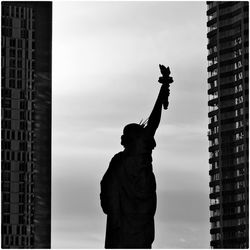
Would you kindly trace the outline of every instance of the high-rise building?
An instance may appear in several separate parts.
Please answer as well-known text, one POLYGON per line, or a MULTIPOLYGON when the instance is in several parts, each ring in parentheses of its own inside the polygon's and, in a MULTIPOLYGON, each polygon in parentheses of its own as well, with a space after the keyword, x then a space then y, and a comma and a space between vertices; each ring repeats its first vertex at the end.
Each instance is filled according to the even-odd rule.
POLYGON ((212 1, 207 3, 208 51, 208 91, 209 99, 208 103, 209 109, 209 131, 208 135, 210 156, 209 161, 210 168, 209 172, 210 178, 210 206, 211 240, 210 244, 212 248, 249 248, 249 187, 248 183, 249 179, 249 146, 248 142, 249 138, 249 69, 249 64, 248 60, 249 54, 249 32, 249 7, 247 1, 241 1, 235 2, 233 1, 219 2, 212 1))
POLYGON ((1 26, 2 30, 1 37, 2 44, 1 65, 1 103, 2 110, 1 147, 1 216, 1 240, 2 248, 50 248, 51 234, 51 64, 52 2, 25 2, 3 1, 1 6, 2 16, 1 26))

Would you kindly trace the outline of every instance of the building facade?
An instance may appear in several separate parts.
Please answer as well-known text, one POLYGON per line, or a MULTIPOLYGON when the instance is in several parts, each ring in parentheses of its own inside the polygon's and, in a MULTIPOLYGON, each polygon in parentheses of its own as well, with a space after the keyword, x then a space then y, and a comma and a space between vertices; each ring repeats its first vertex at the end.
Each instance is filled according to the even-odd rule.
POLYGON ((1 132, 1 168, 2 178, 1 201, 2 207, 1 236, 2 248, 50 248, 51 174, 51 95, 51 45, 52 23, 52 2, 12 2, 2 2, 2 20, 1 47, 2 51, 1 58, 1 87, 2 91, 1 100, 2 127, 1 132))
POLYGON ((236 2, 232 1, 224 2, 213 2, 207 2, 207 15, 208 19, 207 23, 208 31, 207 35, 208 41, 208 89, 209 123, 208 128, 209 148, 210 202, 210 206, 211 240, 210 244, 212 248, 249 248, 249 187, 248 183, 249 179, 249 146, 248 142, 249 138, 249 66, 248 62, 249 52, 249 42, 248 38, 249 34, 249 9, 248 2, 244 1, 236 2))

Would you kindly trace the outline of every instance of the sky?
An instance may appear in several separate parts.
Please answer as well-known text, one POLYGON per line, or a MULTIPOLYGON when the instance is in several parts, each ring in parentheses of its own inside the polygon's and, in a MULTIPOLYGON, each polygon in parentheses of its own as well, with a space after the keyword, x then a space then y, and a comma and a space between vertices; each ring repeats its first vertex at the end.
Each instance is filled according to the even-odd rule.
POLYGON ((53 16, 52 93, 53 97, 52 108, 52 167, 52 248, 104 248, 106 217, 101 208, 99 198, 101 180, 114 154, 123 150, 120 140, 123 128, 127 123, 138 122, 149 117, 160 88, 158 81, 160 74, 158 65, 163 64, 170 67, 174 82, 170 88, 169 110, 163 110, 161 123, 155 137, 157 145, 153 152, 153 167, 157 183, 157 211, 155 217, 156 234, 153 248, 209 248, 209 179, 207 127, 207 97, 206 2, 171 2, 167 1, 153 2, 117 2, 53 1, 53 16))

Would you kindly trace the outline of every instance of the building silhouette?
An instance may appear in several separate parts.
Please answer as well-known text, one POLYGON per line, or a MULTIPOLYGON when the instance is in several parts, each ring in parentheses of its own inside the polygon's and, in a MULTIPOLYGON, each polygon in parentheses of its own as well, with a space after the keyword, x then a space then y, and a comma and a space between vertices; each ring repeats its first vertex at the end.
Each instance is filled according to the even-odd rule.
POLYGON ((212 248, 249 248, 249 187, 248 183, 249 179, 248 167, 249 163, 249 146, 248 142, 249 138, 249 90, 248 86, 249 82, 249 68, 248 61, 249 53, 248 49, 249 45, 249 16, 248 18, 249 9, 248 2, 244 1, 234 2, 235 1, 219 2, 207 2, 208 52, 208 91, 209 99, 208 103, 209 109, 209 133, 208 131, 210 157, 209 162, 210 168, 209 172, 210 178, 210 206, 211 240, 210 244, 212 248))
POLYGON ((1 58, 1 86, 2 90, 1 101, 2 106, 1 153, 1 216, 1 243, 2 248, 50 248, 51 234, 51 47, 52 25, 52 2, 21 2, 7 1, 1 3, 2 19, 1 47, 2 51, 1 58))

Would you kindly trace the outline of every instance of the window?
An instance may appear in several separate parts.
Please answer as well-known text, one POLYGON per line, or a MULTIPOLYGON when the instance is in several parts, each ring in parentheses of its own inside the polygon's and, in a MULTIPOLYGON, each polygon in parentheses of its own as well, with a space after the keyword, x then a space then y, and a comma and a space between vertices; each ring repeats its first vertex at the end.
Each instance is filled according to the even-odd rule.
POLYGON ((11 166, 10 162, 2 162, 2 166, 3 170, 8 171, 10 171, 10 164, 11 166))
POLYGON ((27 39, 28 38, 27 34, 28 36, 27 30, 23 30, 22 28, 21 33, 21 38, 23 39, 27 39))
POLYGON ((12 151, 11 154, 11 158, 12 162, 14 160, 16 160, 15 155, 16 152, 12 151))
POLYGON ((237 213, 243 213, 247 210, 245 208, 247 207, 244 205, 240 205, 242 206, 239 206, 235 209, 237 209, 237 213))
POLYGON ((220 210, 219 209, 215 209, 217 210, 210 211, 210 216, 212 217, 221 215, 220 214, 220 210))
POLYGON ((3 213, 10 213, 10 203, 3 203, 2 205, 2 209, 3 213))
POLYGON ((24 213, 24 205, 19 205, 19 213, 24 213))
POLYGON ((234 81, 238 81, 243 79, 243 75, 241 71, 240 73, 234 75, 234 81))
POLYGON ((242 84, 238 84, 240 85, 235 86, 235 93, 237 93, 243 90, 242 84))
POLYGON ((219 150, 215 150, 214 152, 214 156, 217 157, 219 156, 219 150))
POLYGON ((236 182, 236 189, 246 188, 245 187, 245 182, 243 181, 238 181, 240 182, 236 182))
POLYGON ((9 118, 10 120, 11 116, 11 110, 6 110, 5 108, 4 113, 4 118, 9 118))
POLYGON ((236 133, 235 138, 236 140, 240 140, 244 138, 244 136, 243 132, 238 132, 240 133, 236 133))
POLYGON ((209 112, 214 111, 218 109, 218 105, 216 104, 211 105, 213 106, 209 106, 209 112))
POLYGON ((242 43, 242 41, 241 37, 237 37, 234 41, 234 45, 237 45, 242 43))
POLYGON ((10 215, 3 215, 3 223, 10 223, 10 215))
POLYGON ((33 246, 34 244, 34 237, 31 237, 30 240, 30 245, 33 246))
POLYGON ((211 235, 212 236, 212 240, 220 240, 221 238, 221 234, 220 233, 216 233, 211 235))
POLYGON ((218 72, 217 68, 213 69, 213 70, 209 72, 209 77, 216 76, 218 72))
POLYGON ((5 245, 9 245, 9 236, 5 236, 4 239, 5 245))
POLYGON ((16 59, 10 59, 9 62, 9 66, 11 67, 15 67, 15 63, 16 65, 15 60, 16 59))
POLYGON ((17 88, 21 89, 22 87, 22 80, 17 80, 17 88))
POLYGON ((9 6, 2 6, 2 15, 4 16, 8 16, 9 14, 9 6))
POLYGON ((217 46, 212 46, 214 47, 209 48, 209 55, 213 53, 217 52, 217 46))
MULTIPOLYGON (((5 181, 10 181, 10 172, 3 172, 2 175, 2 179, 5 181)), ((4 196, 4 200, 8 202, 9 202, 9 200, 10 198, 8 193, 5 193, 4 196)))
POLYGON ((235 115, 236 117, 244 114, 244 112, 243 108, 241 108, 236 110, 235 111, 235 115))
POLYGON ((22 161, 26 161, 27 160, 27 156, 25 152, 20 153, 22 154, 22 161))
POLYGON ((21 20, 21 28, 26 28, 26 20, 21 20))
POLYGON ((11 142, 9 141, 2 141, 2 149, 7 150, 5 149, 10 150, 11 148, 11 142))
POLYGON ((24 18, 24 10, 25 9, 21 8, 21 18, 24 18))
POLYGON ((15 78, 15 69, 10 69, 9 71, 9 75, 11 78, 15 78))
POLYGON ((214 161, 214 166, 216 170, 219 166, 218 161, 217 160, 215 163, 214 161))
POLYGON ((218 93, 216 90, 213 94, 209 95, 209 100, 212 100, 218 98, 218 93))
POLYGON ((243 151, 244 149, 244 144, 240 144, 242 145, 237 145, 235 148, 235 152, 237 153, 243 151))
POLYGON ((214 139, 210 141, 210 146, 214 146, 219 144, 219 142, 218 138, 214 138, 214 139))
POLYGON ((24 130, 22 133, 22 140, 26 140, 27 139, 26 132, 24 130))
POLYGON ((18 68, 22 68, 22 60, 18 60, 17 63, 18 68))
POLYGON ((25 109, 26 105, 25 106, 25 101, 21 101, 20 104, 20 109, 25 109))
POLYGON ((10 79, 9 82, 9 87, 11 88, 15 88, 15 80, 14 79, 10 79))
MULTIPOLYGON (((19 224, 23 224, 24 222, 24 217, 25 216, 21 215, 19 217, 19 224)), ((22 238, 24 238, 23 236, 22 238)))
POLYGON ((210 188, 210 193, 213 193, 220 192, 220 186, 218 185, 215 186, 210 188))
POLYGON ((212 134, 215 134, 219 132, 219 128, 220 127, 216 126, 212 129, 212 134))
POLYGON ((23 130, 27 129, 27 123, 25 121, 21 121, 20 124, 20 129, 23 130))
POLYGON ((7 130, 6 133, 6 138, 9 139, 10 139, 10 130, 7 130))
POLYGON ((235 105, 242 103, 243 103, 244 100, 243 96, 239 96, 241 97, 235 98, 235 105))
POLYGON ((22 182, 25 180, 25 176, 24 173, 20 173, 22 174, 19 174, 19 181, 23 181, 22 182))
POLYGON ((217 29, 217 23, 215 23, 211 25, 208 27, 208 32, 212 31, 216 29, 217 29))
POLYGON ((234 58, 238 57, 238 56, 242 55, 242 49, 237 49, 239 50, 234 51, 233 56, 234 54, 234 58))
POLYGON ((234 64, 234 69, 237 69, 242 67, 242 63, 243 62, 239 61, 235 63, 234 64))
POLYGON ((7 226, 5 225, 6 226, 2 226, 2 234, 7 234, 7 226))
POLYGON ((210 204, 212 205, 219 204, 220 203, 219 198, 220 197, 213 199, 210 200, 210 204))
POLYGON ((11 139, 14 140, 15 140, 15 131, 13 129, 11 132, 11 139))
POLYGON ((12 245, 13 247, 14 243, 14 237, 12 236, 10 236, 10 245, 12 245))
POLYGON ((22 48, 22 40, 20 38, 18 41, 18 48, 22 48))
POLYGON ((18 70, 17 72, 17 76, 18 78, 22 78, 22 70, 18 70))
POLYGON ((24 203, 24 198, 25 200, 24 194, 19 194, 19 202, 24 203))
POLYGON ((9 52, 10 57, 15 57, 16 53, 15 49, 10 49, 9 52))
POLYGON ((236 157, 236 161, 235 159, 236 164, 240 164, 245 162, 245 160, 243 156, 241 157, 236 157))
POLYGON ((217 63, 218 61, 217 57, 214 57, 208 61, 208 66, 211 66, 217 63))
POLYGON ((20 118, 21 120, 25 120, 26 119, 26 115, 25 111, 20 111, 20 118))
POLYGON ((211 84, 211 88, 217 87, 217 80, 214 80, 211 84))
POLYGON ((10 47, 15 47, 16 45, 16 40, 14 39, 10 39, 10 47))
POLYGON ((27 150, 27 143, 25 142, 20 142, 19 145, 21 151, 27 150))
POLYGON ((208 16, 208 21, 209 21, 217 17, 217 12, 214 12, 209 15, 208 16))
POLYGON ((212 116, 210 119, 210 123, 213 123, 218 121, 218 116, 216 115, 212 116))
POLYGON ((25 95, 26 96, 24 91, 20 91, 20 99, 25 99, 25 95))
POLYGON ((25 192, 25 187, 24 183, 20 183, 19 186, 19 192, 25 192))
POLYGON ((18 58, 22 58, 22 50, 18 50, 17 53, 18 58))
POLYGON ((15 245, 18 246, 19 244, 19 237, 17 236, 15 236, 14 240, 15 238, 15 245))
POLYGON ((235 124, 236 129, 237 128, 239 128, 243 127, 243 121, 237 121, 235 124))
POLYGON ((214 221, 216 222, 211 222, 211 228, 216 228, 220 227, 220 221, 214 221))
POLYGON ((241 194, 236 194, 235 197, 236 201, 241 201, 245 200, 245 194, 243 193, 239 193, 241 194))

